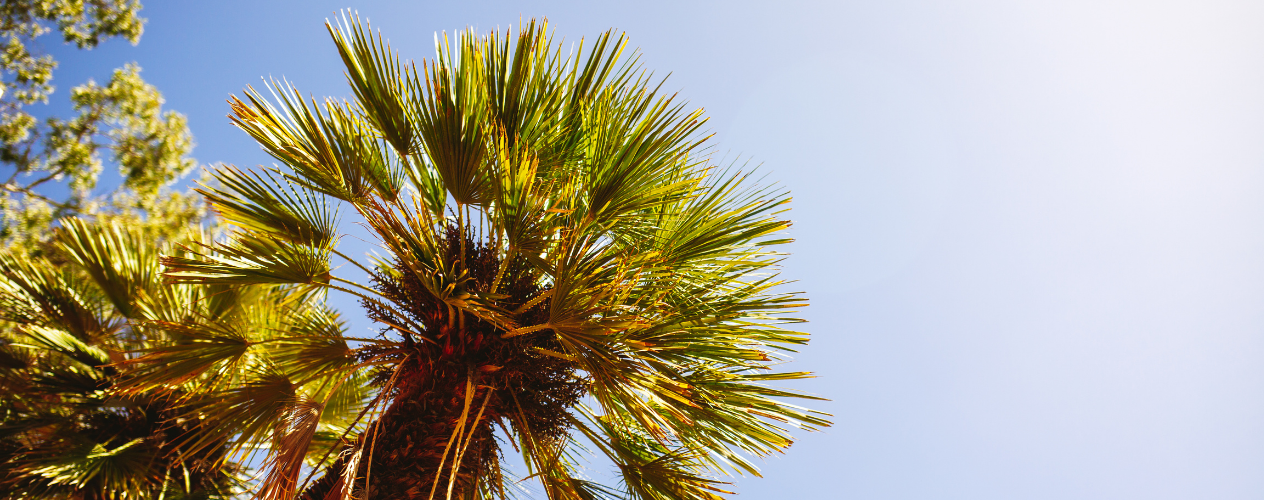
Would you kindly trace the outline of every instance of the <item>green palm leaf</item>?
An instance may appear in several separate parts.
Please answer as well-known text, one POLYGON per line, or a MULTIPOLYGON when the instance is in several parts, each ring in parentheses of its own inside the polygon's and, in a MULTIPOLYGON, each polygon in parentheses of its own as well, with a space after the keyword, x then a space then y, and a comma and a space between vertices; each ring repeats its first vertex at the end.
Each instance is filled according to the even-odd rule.
POLYGON ((348 71, 347 76, 360 103, 374 126, 394 148, 400 156, 407 156, 414 147, 414 131, 408 115, 406 102, 409 97, 406 93, 405 73, 398 57, 380 37, 375 41, 369 33, 370 29, 367 22, 361 24, 359 16, 355 14, 353 23, 346 20, 337 28, 330 24, 326 25, 348 71))
POLYGON ((261 173, 243 171, 233 167, 226 166, 214 171, 214 178, 220 187, 198 189, 225 220, 247 231, 259 232, 300 245, 305 245, 317 248, 327 248, 335 241, 337 220, 321 196, 306 189, 283 185, 273 172, 265 170, 261 173))
POLYGON ((157 257, 158 248, 154 245, 141 242, 138 235, 126 232, 116 225, 93 225, 79 219, 68 219, 56 234, 65 254, 69 256, 91 277, 117 310, 125 317, 135 317, 134 302, 146 285, 158 282, 160 267, 157 257))
POLYGON ((168 270, 165 276, 178 283, 193 283, 239 285, 262 284, 327 284, 330 279, 329 251, 297 245, 285 240, 279 240, 244 234, 231 243, 214 245, 191 251, 192 256, 167 256, 161 260, 168 270))
MULTIPOLYGON (((208 317, 211 291, 194 285, 163 285, 157 256, 168 243, 151 239, 145 228, 114 223, 68 220, 55 233, 55 241, 46 257, 35 258, 7 253, 0 255, 0 298, 9 305, 2 346, 14 363, 4 363, 0 375, 5 411, 0 414, 0 488, 18 498, 174 498, 179 490, 188 497, 224 498, 240 490, 239 466, 227 458, 224 445, 192 449, 182 444, 205 440, 202 433, 210 427, 182 415, 181 402, 190 399, 182 382, 166 377, 143 388, 131 382, 146 379, 137 356, 160 345, 176 346, 206 332, 202 330, 187 331, 186 318, 208 317)), ((163 377, 182 374, 198 366, 169 353, 163 377)), ((203 340, 196 350, 204 357, 214 343, 203 340)), ((228 343, 229 358, 242 342, 228 343)), ((221 379, 240 377, 220 372, 221 379)))

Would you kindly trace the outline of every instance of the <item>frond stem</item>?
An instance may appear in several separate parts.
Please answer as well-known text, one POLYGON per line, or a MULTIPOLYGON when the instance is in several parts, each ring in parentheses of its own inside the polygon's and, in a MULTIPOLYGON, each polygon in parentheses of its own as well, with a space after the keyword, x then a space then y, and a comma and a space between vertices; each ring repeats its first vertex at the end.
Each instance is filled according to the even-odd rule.
POLYGON ((477 430, 477 425, 480 422, 493 391, 489 386, 484 400, 475 418, 470 425, 463 443, 456 452, 448 486, 447 499, 451 499, 453 489, 459 468, 464 458, 464 454, 471 442, 474 434, 477 430))
MULTIPOLYGON (((343 441, 365 415, 378 404, 381 399, 388 391, 383 390, 367 405, 347 427, 343 434, 338 438, 337 442, 343 441)), ((295 491, 304 492, 316 472, 322 469, 325 461, 337 446, 331 446, 308 474, 300 488, 295 491)), ((388 387, 395 378, 393 374, 391 381, 388 381, 388 387)), ((398 366, 395 372, 398 373, 398 366)))
POLYGON ((512 247, 506 250, 505 258, 502 259, 498 268, 497 273, 491 285, 489 292, 491 294, 495 294, 500 284, 506 270, 509 266, 516 255, 516 251, 512 247))
MULTIPOLYGON (((319 285, 332 289, 347 293, 363 299, 391 311, 398 313, 398 310, 374 298, 365 295, 350 289, 338 286, 331 283, 325 283, 319 285)), ((382 321, 409 334, 426 341, 437 344, 436 341, 421 333, 419 328, 405 317, 401 314, 400 317, 410 324, 408 329, 385 321, 382 321)), ((369 290, 361 285, 339 278, 331 277, 331 280, 335 280, 353 285, 369 290)))
MULTIPOLYGON (((443 466, 450 451, 453 444, 463 432, 464 426, 469 414, 469 411, 475 391, 471 372, 467 377, 466 391, 463 411, 451 436, 446 446, 436 473, 435 479, 427 500, 433 500, 438 485, 441 478, 443 466)), ((449 488, 449 499, 451 490, 449 488)))
POLYGON ((335 249, 331 249, 332 253, 338 256, 354 265, 365 272, 370 277, 374 276, 374 272, 370 270, 353 259, 349 257, 335 249))

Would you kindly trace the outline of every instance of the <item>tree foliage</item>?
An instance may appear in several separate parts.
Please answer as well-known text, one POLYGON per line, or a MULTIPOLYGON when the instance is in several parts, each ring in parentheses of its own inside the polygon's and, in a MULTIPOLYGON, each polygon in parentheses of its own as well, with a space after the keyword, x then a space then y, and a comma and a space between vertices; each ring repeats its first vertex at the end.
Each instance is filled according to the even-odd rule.
POLYGON ((6 168, 0 190, 0 243, 32 247, 46 239, 58 220, 75 216, 121 218, 137 223, 143 220, 161 234, 171 234, 202 219, 197 198, 177 193, 157 196, 167 185, 196 166, 189 156, 194 144, 184 115, 162 109, 162 95, 140 77, 140 68, 132 63, 116 70, 105 85, 90 81, 70 89, 73 117, 40 117, 39 104, 47 104, 55 89, 52 82, 57 63, 51 55, 41 54, 40 38, 55 32, 82 49, 90 49, 111 37, 123 37, 135 44, 142 34, 144 19, 139 17, 140 3, 134 0, 16 0, 0 6, 0 132, 0 167, 6 168), (116 187, 103 193, 98 186, 105 163, 116 165, 121 179, 116 187))

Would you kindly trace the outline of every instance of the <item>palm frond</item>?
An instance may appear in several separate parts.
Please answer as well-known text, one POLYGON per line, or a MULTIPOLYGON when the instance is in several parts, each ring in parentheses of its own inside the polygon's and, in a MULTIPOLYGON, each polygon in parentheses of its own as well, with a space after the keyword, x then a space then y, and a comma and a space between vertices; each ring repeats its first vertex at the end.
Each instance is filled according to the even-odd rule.
POLYGON ((680 179, 679 172, 696 167, 687 153, 705 140, 694 135, 703 123, 701 109, 684 113, 684 104, 673 104, 674 96, 658 96, 658 88, 650 89, 647 82, 648 76, 641 76, 629 88, 605 90, 594 102, 585 121, 589 138, 585 150, 584 190, 586 195, 578 214, 605 226, 620 217, 682 199, 692 193, 696 180, 688 177, 680 179))
POLYGON ((14 345, 43 349, 61 354, 88 367, 100 366, 110 363, 109 355, 100 348, 86 343, 79 337, 62 330, 34 325, 26 325, 18 329, 29 343, 25 344, 19 343, 14 345))
POLYGON ((260 367, 262 372, 247 377, 242 381, 222 391, 193 394, 184 404, 182 411, 186 416, 202 421, 200 432, 183 436, 181 444, 184 449, 195 452, 209 447, 227 444, 229 455, 234 455, 257 444, 270 442, 277 425, 296 400, 296 389, 294 383, 287 377, 265 367, 260 367))
POLYGON ((296 312, 269 348, 269 353, 295 380, 304 380, 316 375, 335 376, 358 365, 355 350, 350 347, 345 337, 346 327, 336 312, 324 307, 310 307, 296 312))
POLYGON ((484 93, 483 68, 476 64, 462 64, 458 61, 477 61, 485 49, 472 32, 459 37, 455 44, 444 35, 442 39, 436 37, 437 56, 433 64, 423 64, 424 81, 418 77, 415 66, 413 77, 422 91, 416 106, 417 130, 421 138, 422 149, 439 175, 449 195, 459 204, 483 203, 487 199, 490 182, 483 168, 487 150, 485 142, 491 132, 483 116, 486 111, 486 99, 484 93))
POLYGON ((0 310, 3 319, 21 324, 28 324, 55 327, 71 333, 85 342, 111 333, 117 326, 104 316, 103 304, 99 303, 91 287, 80 277, 56 269, 46 261, 36 260, 23 256, 5 254, 0 256, 0 304, 5 305, 0 310))
POLYGON ((92 224, 80 219, 67 219, 55 234, 62 250, 91 277, 120 314, 128 318, 136 318, 135 301, 140 293, 158 282, 157 278, 161 269, 157 258, 158 248, 151 242, 143 242, 138 235, 125 231, 116 224, 92 224))
POLYGON ((149 455, 143 451, 145 447, 142 439, 134 439, 111 448, 99 443, 84 443, 77 446, 67 453, 59 453, 45 460, 39 460, 31 473, 47 480, 50 485, 64 485, 84 489, 91 481, 99 484, 98 488, 105 491, 144 491, 137 475, 143 475, 145 471, 150 470, 149 455))
POLYGON ((273 171, 265 170, 261 173, 241 170, 231 166, 224 166, 215 170, 213 175, 219 186, 215 187, 204 187, 199 190, 225 220, 246 231, 261 233, 296 244, 325 249, 335 242, 336 236, 337 217, 329 208, 321 196, 307 189, 284 185, 282 180, 273 171))
POLYGON ((573 422, 577 429, 589 438, 620 470, 623 482, 635 498, 649 500, 719 500, 719 493, 733 493, 720 488, 725 483, 705 476, 702 472, 708 469, 702 459, 706 455, 704 450, 685 447, 670 447, 648 435, 640 434, 631 429, 619 425, 620 419, 597 416, 581 406, 582 420, 577 418, 573 422))
POLYGON ((167 256, 162 258, 162 263, 167 269, 165 276, 173 282, 236 285, 265 284, 329 284, 330 278, 329 250, 297 245, 286 240, 271 239, 243 233, 231 242, 218 244, 190 251, 191 256, 167 256))
POLYGON ((151 327, 162 328, 173 342, 141 351, 142 356, 126 361, 130 369, 125 384, 130 392, 153 390, 170 390, 193 378, 208 375, 215 380, 236 372, 237 364, 243 362, 247 353, 256 342, 250 338, 243 326, 221 322, 200 323, 152 323, 151 327))
POLYGON ((287 178, 303 186, 345 201, 361 200, 373 191, 388 199, 395 199, 405 174, 393 168, 371 131, 347 106, 332 100, 325 100, 324 112, 314 100, 309 104, 294 87, 273 82, 274 92, 285 111, 279 110, 252 88, 245 91, 248 103, 235 97, 230 100, 234 114, 230 117, 236 125, 254 137, 268 153, 292 168, 298 174, 287 178))
POLYGON ((261 500, 289 500, 293 498, 298 484, 298 478, 306 455, 319 426, 323 405, 318 402, 307 400, 300 400, 286 408, 273 438, 273 450, 264 466, 269 470, 256 497, 261 500))
POLYGON ((413 150, 415 132, 409 119, 404 68, 398 57, 380 35, 374 41, 368 22, 361 23, 358 13, 354 15, 354 22, 348 20, 344 14, 343 20, 335 26, 327 21, 326 26, 347 69, 346 75, 359 102, 374 126, 400 156, 408 156, 413 150))

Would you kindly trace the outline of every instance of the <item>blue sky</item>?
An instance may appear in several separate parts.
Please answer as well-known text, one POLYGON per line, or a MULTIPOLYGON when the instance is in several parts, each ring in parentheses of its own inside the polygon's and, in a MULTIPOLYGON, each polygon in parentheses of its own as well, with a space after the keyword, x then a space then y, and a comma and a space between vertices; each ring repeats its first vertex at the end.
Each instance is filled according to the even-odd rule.
MULTIPOLYGON (((784 271, 814 302, 804 313, 814 339, 792 366, 821 375, 800 387, 833 399, 819 407, 836 415, 836 427, 803 437, 786 455, 765 462, 766 478, 739 481, 740 498, 855 499, 1248 499, 1264 497, 1264 244, 1264 9, 1259 2, 986 1, 784 2, 284 2, 149 2, 143 14, 150 19, 139 47, 112 42, 89 54, 48 45, 61 61, 54 101, 64 102, 67 88, 133 60, 166 96, 168 108, 188 114, 201 163, 272 163, 246 136, 228 125, 225 97, 267 76, 284 77, 313 95, 349 96, 338 58, 322 24, 341 7, 353 6, 409 58, 430 57, 436 30, 507 28, 523 17, 548 17, 559 35, 573 41, 614 27, 628 32, 650 67, 710 116, 717 152, 749 157, 794 194, 791 256, 784 271)), ((351 311, 357 333, 371 327, 351 311)))

